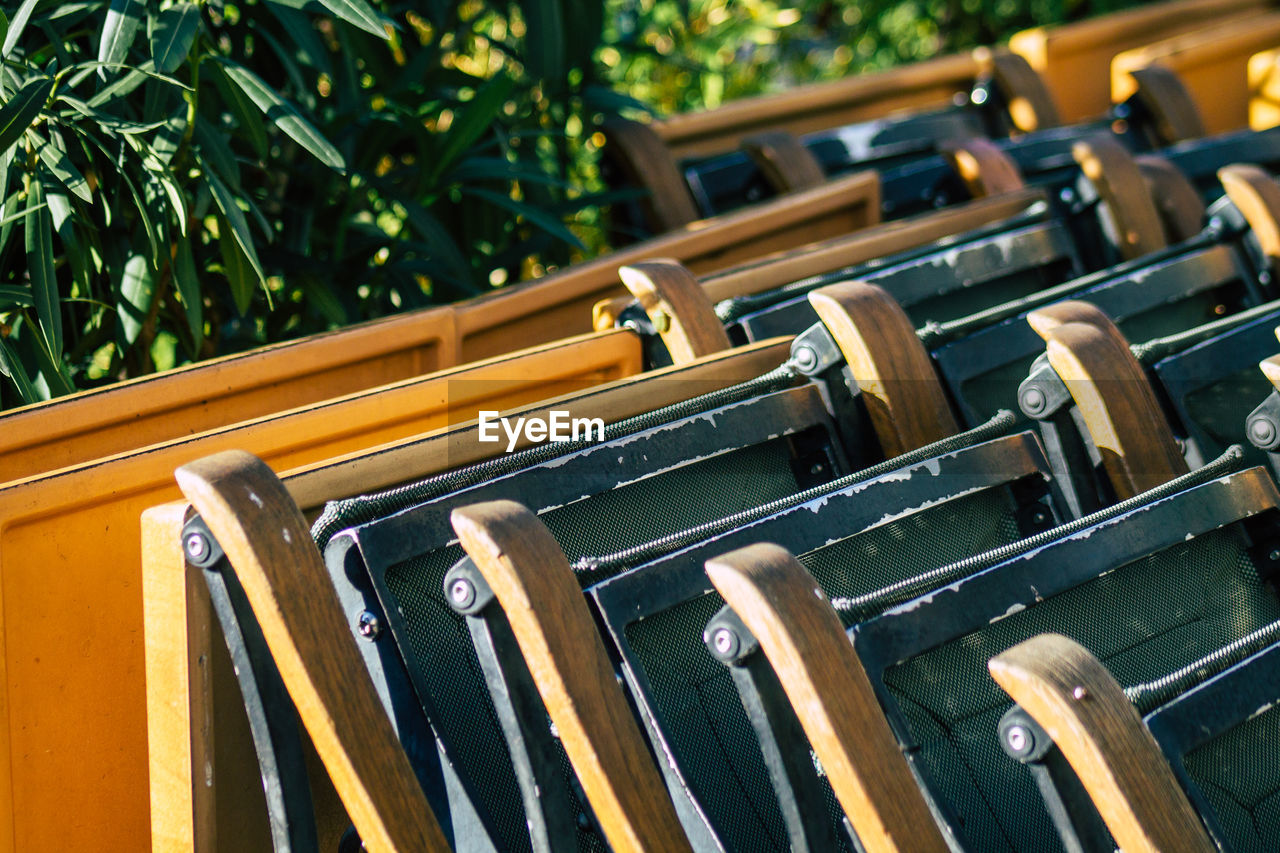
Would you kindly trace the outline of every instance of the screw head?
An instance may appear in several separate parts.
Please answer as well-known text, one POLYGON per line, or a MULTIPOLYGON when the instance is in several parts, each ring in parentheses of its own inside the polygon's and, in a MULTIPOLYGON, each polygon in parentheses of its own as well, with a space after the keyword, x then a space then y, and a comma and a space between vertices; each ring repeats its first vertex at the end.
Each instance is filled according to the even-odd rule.
POLYGON ((1006 732, 1006 741, 1009 747, 1015 752, 1020 754, 1029 752, 1034 743, 1032 735, 1024 726, 1018 725, 1013 725, 1006 732))
POLYGON ((982 87, 974 88, 974 90, 971 95, 971 100, 974 105, 979 106, 983 105, 988 100, 988 93, 986 89, 982 87))
POLYGON ((1269 444, 1275 440, 1276 436, 1275 426, 1268 418, 1260 417, 1250 422, 1249 426, 1250 438, 1255 445, 1264 446, 1269 444))
POLYGON ((727 628, 719 628, 714 633, 712 639, 713 646, 718 654, 725 657, 731 657, 737 650, 739 643, 736 633, 727 628))
POLYGON ((654 325, 658 333, 663 334, 671 330, 672 320, 669 314, 664 311, 657 311, 653 316, 654 325))
POLYGON ((1073 688, 1072 694, 1073 698, 1078 701, 1081 701, 1089 697, 1088 691, 1084 686, 1080 685, 1073 688))
POLYGON ((1268 554, 1268 560, 1271 562, 1280 562, 1280 548, 1276 548, 1271 550, 1268 554))
POLYGON ((361 636, 371 641, 377 638, 380 634, 382 629, 379 618, 371 611, 365 610, 360 613, 357 620, 357 630, 361 636))
POLYGON ((1037 509, 1032 513, 1031 518, 1032 523, 1038 526, 1042 526, 1046 524, 1049 519, 1048 513, 1042 509, 1037 509))
POLYGON ((1069 188, 1064 188, 1059 192, 1059 197, 1062 202, 1066 204, 1072 204, 1076 199, 1076 195, 1073 189, 1069 188))
POLYGON ((465 608, 471 605, 476 599, 476 590, 471 581, 465 578, 456 578, 449 587, 449 596, 453 605, 458 608, 465 608))
POLYGON ((207 538, 203 533, 197 532, 192 532, 186 536, 184 543, 184 547, 187 554, 190 559, 196 562, 200 562, 208 557, 210 553, 211 547, 207 538))
POLYGON ((1025 389, 1021 396, 1020 403, 1023 410, 1029 414, 1036 414, 1040 412, 1045 408, 1047 401, 1043 390, 1034 386, 1025 389))
POLYGON ((802 371, 812 370, 818 364, 818 356, 815 350, 810 346, 805 345, 798 347, 794 355, 796 364, 802 371))

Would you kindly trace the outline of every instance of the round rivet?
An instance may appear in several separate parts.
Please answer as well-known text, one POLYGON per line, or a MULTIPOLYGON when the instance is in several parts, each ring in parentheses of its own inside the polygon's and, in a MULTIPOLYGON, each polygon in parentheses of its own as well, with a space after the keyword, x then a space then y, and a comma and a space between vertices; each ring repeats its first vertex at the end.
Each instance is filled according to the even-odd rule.
POLYGON ((476 597, 476 591, 474 586, 471 581, 465 578, 456 578, 450 586, 449 593, 451 601, 456 608, 465 608, 469 606, 473 603, 476 597))
POLYGON ((798 368, 803 371, 811 370, 818 364, 818 357, 816 351, 811 347, 806 345, 798 347, 794 355, 795 361, 798 368))
POLYGON ((1268 557, 1269 562, 1280 562, 1280 549, 1274 549, 1269 552, 1268 557))
POLYGON ((1018 725, 1014 725, 1009 728, 1006 733, 1006 740, 1010 748, 1017 753, 1026 753, 1034 742, 1030 733, 1025 727, 1018 725))
POLYGON ((738 645, 738 639, 736 634, 727 628, 720 628, 715 631, 712 638, 713 646, 718 654, 727 657, 731 656, 736 652, 738 645))
POLYGON ((381 632, 381 628, 380 621, 373 612, 367 610, 360 613, 357 620, 357 629, 361 636, 369 640, 375 640, 381 632))
POLYGON ((199 532, 192 532, 185 538, 184 543, 185 550, 189 558, 194 561, 198 562, 207 558, 210 552, 210 544, 206 536, 199 532))
POLYGON ((1084 686, 1080 685, 1073 688, 1072 695, 1075 700, 1080 701, 1088 697, 1088 691, 1084 686))
POLYGON ((1020 402, 1023 410, 1029 414, 1035 414, 1041 412, 1045 407, 1047 402, 1043 391, 1039 387, 1032 386, 1023 391, 1020 402))
POLYGON ((1250 422, 1249 427, 1250 437, 1255 445, 1265 446, 1273 442, 1276 436, 1275 425, 1267 418, 1259 417, 1250 422))

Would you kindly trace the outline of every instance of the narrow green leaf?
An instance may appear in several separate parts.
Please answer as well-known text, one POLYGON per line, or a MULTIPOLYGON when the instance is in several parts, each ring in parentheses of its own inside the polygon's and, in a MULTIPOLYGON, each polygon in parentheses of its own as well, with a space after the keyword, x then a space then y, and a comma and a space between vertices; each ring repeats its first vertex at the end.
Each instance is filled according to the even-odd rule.
POLYGON ((54 176, 74 195, 86 202, 93 202, 92 194, 87 181, 84 176, 71 161, 66 152, 61 150, 50 141, 43 141, 39 148, 38 153, 46 168, 54 176))
POLYGON ((149 311, 155 287, 155 278, 149 259, 143 254, 132 254, 124 264, 120 278, 117 283, 117 316, 122 337, 125 345, 132 345, 140 333, 149 311))
POLYGON ((41 402, 43 398, 34 387, 24 366, 16 353, 4 338, 0 338, 0 371, 10 378, 24 404, 31 404, 41 402))
POLYGON ((263 120, 254 104, 240 87, 232 82, 219 63, 202 63, 202 69, 207 69, 241 131, 245 136, 259 159, 266 159, 268 152, 269 139, 263 120))
POLYGON ((154 63, 157 70, 162 73, 172 73, 184 62, 198 33, 201 22, 199 7, 193 3, 183 2, 174 5, 159 14, 151 38, 151 46, 154 63))
MULTIPOLYGON (((222 214, 219 232, 225 259, 229 254, 226 249, 227 240, 232 240, 240 249, 244 261, 253 272, 255 279, 254 284, 265 284, 265 276, 258 258, 248 226, 243 214, 230 190, 211 172, 206 171, 204 176, 216 206, 222 214)), ((246 302, 242 312, 248 307, 246 302)))
POLYGON ((26 83, 13 97, 0 108, 0 156, 5 155, 31 125, 42 110, 54 86, 54 81, 50 78, 39 78, 26 83))
POLYGON ((75 294, 83 296, 90 292, 90 261, 75 231, 75 220, 68 197, 56 189, 46 189, 45 195, 52 221, 53 231, 57 234, 68 262, 76 288, 75 294))
POLYGON ((205 119, 197 117, 194 136, 201 159, 208 168, 217 173, 220 178, 235 191, 239 190, 240 185, 238 164, 233 154, 219 131, 211 127, 205 119))
POLYGON ((170 166, 174 155, 182 143, 187 126, 186 105, 184 104, 176 109, 164 123, 159 131, 153 138, 152 146, 159 161, 165 166, 170 166))
POLYGON ((321 161, 335 170, 344 170, 345 161, 341 153, 305 119, 295 106, 282 98, 258 76, 244 67, 226 60, 220 60, 227 75, 279 129, 287 134, 321 161))
POLYGON ((29 289, 11 285, 0 285, 0 311, 8 311, 18 307, 34 307, 34 299, 29 289))
POLYGON ((0 44, 7 40, 7 38, 9 27, 9 20, 2 10, 0 10, 0 44))
POLYGON ((446 265, 455 278, 464 281, 470 279, 471 271, 469 263, 452 236, 448 232, 438 218, 425 207, 411 199, 397 194, 388 195, 404 208, 410 226, 431 249, 432 255, 446 265))
POLYGON ((142 21, 145 10, 142 0, 111 0, 99 43, 98 60, 107 65, 122 63, 126 57, 142 21))
POLYGON ((275 2, 267 2, 268 9, 280 22, 302 59, 318 72, 333 76, 332 68, 327 50, 320 40, 311 21, 307 16, 296 10, 275 2))
POLYGON ((465 152, 469 150, 499 115, 514 86, 514 80, 506 76, 498 76, 478 91, 471 101, 458 110, 448 131, 443 149, 433 171, 438 176, 465 152))
POLYGON ((9 22, 3 43, 0 43, 0 55, 7 57, 18 42, 27 23, 39 0, 24 0, 9 22))
POLYGON ((375 10, 362 0, 320 0, 321 4, 336 16, 352 25, 384 40, 388 37, 385 28, 389 26, 395 26, 391 21, 378 14, 375 10))
POLYGON ((527 28, 525 40, 525 66, 529 76, 535 79, 545 81, 548 88, 563 85, 566 69, 566 45, 564 16, 560 0, 521 0, 520 5, 527 28))
POLYGON ((61 358, 60 353, 56 356, 51 353, 43 336, 37 335, 27 342, 31 351, 35 358, 39 378, 43 379, 51 397, 56 397, 71 393, 75 390, 61 358))
POLYGON ((172 269, 173 280, 186 317, 193 344, 193 356, 200 351, 203 341, 203 309, 201 284, 190 243, 186 236, 179 236, 172 269))
POLYGON ((25 249, 31 283, 41 330, 51 352, 59 356, 62 351, 62 328, 60 302, 54 266, 51 219, 44 198, 43 186, 36 180, 31 182, 31 189, 27 201, 27 214, 24 225, 25 249))
POLYGON ((255 266, 255 262, 249 258, 243 250, 242 245, 233 235, 235 231, 225 218, 219 216, 220 244, 224 269, 237 310, 243 316, 249 309, 255 289, 262 281, 260 272, 255 266))
POLYGON ((150 214, 150 209, 143 195, 127 171, 122 171, 118 174, 125 183, 129 190, 150 248, 153 261, 158 264, 162 251, 167 252, 167 244, 159 227, 153 220, 150 214))
POLYGON ((525 204, 500 193, 477 187, 461 187, 461 193, 485 200, 520 216, 532 224, 565 242, 580 249, 585 248, 579 239, 556 217, 536 206, 525 204))

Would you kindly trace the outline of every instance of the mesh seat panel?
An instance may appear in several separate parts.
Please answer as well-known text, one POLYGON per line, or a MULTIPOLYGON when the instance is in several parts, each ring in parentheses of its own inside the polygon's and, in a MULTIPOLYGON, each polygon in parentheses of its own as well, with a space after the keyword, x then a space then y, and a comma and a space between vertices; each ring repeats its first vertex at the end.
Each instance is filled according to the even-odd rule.
MULTIPOLYGON (((385 585, 402 617, 409 646, 401 652, 441 712, 435 723, 444 741, 453 744, 463 775, 477 781, 478 794, 489 808, 501 838, 510 850, 528 850, 528 833, 516 778, 465 622, 447 605, 442 587, 445 574, 464 554, 455 542, 387 568, 385 585)), ((627 547, 798 491, 786 440, 780 439, 705 459, 544 513, 541 517, 572 560, 591 552, 627 547)), ((603 575, 580 575, 584 584, 604 580, 603 575)))
POLYGON ((1246 440, 1245 427, 1248 416, 1257 405, 1268 396, 1272 388, 1269 381, 1255 365, 1247 368, 1188 394, 1184 402, 1187 414, 1204 433, 1218 444, 1200 449, 1206 457, 1212 457, 1230 445, 1239 443, 1248 450, 1253 446, 1246 440))
POLYGON ((946 293, 903 306, 906 313, 917 328, 928 322, 942 323, 964 317, 995 305, 1023 298, 1047 287, 1060 283, 1070 273, 1070 261, 1064 258, 1059 263, 983 282, 977 286, 956 288, 946 293))
POLYGON ((1268 853, 1275 850, 1280 834, 1280 763, 1275 745, 1280 744, 1280 707, 1274 706, 1263 713, 1245 721, 1201 745, 1184 756, 1183 761, 1187 773, 1204 794, 1214 812, 1223 835, 1233 853, 1268 853))
MULTIPOLYGON (((663 724, 670 747, 690 786, 732 851, 789 850, 782 819, 758 744, 727 667, 713 659, 702 643, 702 629, 724 603, 718 594, 712 592, 627 625, 626 638, 650 688, 650 702, 663 724), (750 803, 751 815, 743 816, 741 803, 750 803)), ((826 592, 831 596, 859 594, 1018 539, 1013 500, 1000 488, 961 498, 840 540, 802 557, 826 592)), ((836 822, 841 812, 826 782, 827 807, 836 822)))
POLYGON ((911 741, 919 745, 917 756, 933 783, 935 795, 949 804, 972 850, 1057 850, 1062 849, 1029 773, 1001 751, 997 736, 998 719, 1012 704, 986 672, 988 659, 1039 633, 1056 632, 1072 637, 1096 655, 1122 684, 1142 683, 1165 674, 1279 618, 1280 603, 1261 583, 1237 530, 1210 533, 1125 566, 887 669, 883 680, 902 710, 911 741))

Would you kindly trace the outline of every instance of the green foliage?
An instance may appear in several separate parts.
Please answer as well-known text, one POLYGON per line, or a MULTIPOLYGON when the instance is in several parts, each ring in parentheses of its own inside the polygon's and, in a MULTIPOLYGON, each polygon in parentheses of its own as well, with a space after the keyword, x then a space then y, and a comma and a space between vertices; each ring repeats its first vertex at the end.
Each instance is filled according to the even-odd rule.
POLYGON ((581 212, 589 223, 594 199, 570 187, 585 185, 583 122, 602 19, 563 0, 526 0, 501 7, 479 2, 421 4, 338 0, 26 0, 0 20, 0 374, 0 407, 22 404, 219 353, 485 291, 538 265, 566 262, 582 243, 565 223, 581 212))

